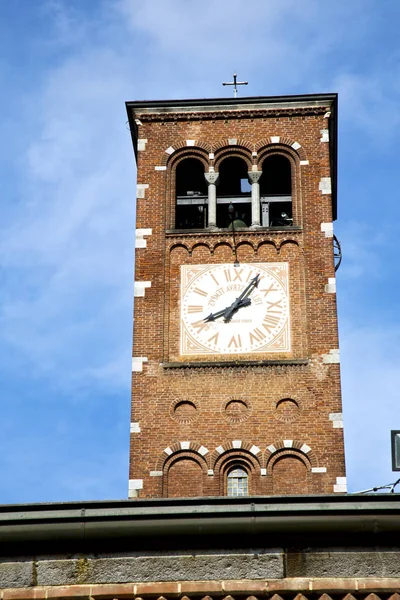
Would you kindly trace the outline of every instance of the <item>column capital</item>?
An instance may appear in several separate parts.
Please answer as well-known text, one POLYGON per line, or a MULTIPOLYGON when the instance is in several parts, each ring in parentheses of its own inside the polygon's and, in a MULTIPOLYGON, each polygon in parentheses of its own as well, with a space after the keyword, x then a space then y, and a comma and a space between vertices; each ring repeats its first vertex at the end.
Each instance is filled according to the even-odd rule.
POLYGON ((251 183, 257 183, 259 180, 263 172, 261 171, 249 171, 248 174, 249 179, 251 183))
POLYGON ((205 178, 208 183, 208 184, 212 184, 216 185, 218 182, 219 176, 219 172, 217 172, 213 171, 215 172, 210 172, 204 173, 205 178))

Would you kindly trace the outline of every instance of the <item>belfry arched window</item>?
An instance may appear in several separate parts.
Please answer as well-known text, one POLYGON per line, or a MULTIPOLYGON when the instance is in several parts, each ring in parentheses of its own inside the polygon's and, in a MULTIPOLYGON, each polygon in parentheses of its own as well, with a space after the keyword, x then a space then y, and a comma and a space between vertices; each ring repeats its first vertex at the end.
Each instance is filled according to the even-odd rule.
POLYGON ((251 186, 248 180, 248 168, 246 162, 241 158, 236 156, 232 156, 224 159, 219 166, 219 183, 217 187, 217 226, 221 228, 226 228, 230 226, 231 220, 228 210, 229 205, 232 204, 234 208, 234 215, 235 227, 246 227, 250 226, 252 221, 251 214, 251 186))
POLYGON ((287 157, 280 154, 274 154, 269 156, 263 161, 262 168, 262 175, 260 179, 261 210, 262 216, 262 225, 268 227, 278 226, 279 227, 293 225, 292 204, 292 183, 291 162, 287 157))
POLYGON ((207 184, 204 175, 204 166, 202 162, 195 158, 186 158, 179 162, 176 168, 176 198, 175 229, 204 229, 207 225, 207 184))
POLYGON ((227 478, 227 496, 232 496, 236 497, 243 496, 248 496, 248 474, 246 470, 240 465, 236 465, 228 471, 227 478))

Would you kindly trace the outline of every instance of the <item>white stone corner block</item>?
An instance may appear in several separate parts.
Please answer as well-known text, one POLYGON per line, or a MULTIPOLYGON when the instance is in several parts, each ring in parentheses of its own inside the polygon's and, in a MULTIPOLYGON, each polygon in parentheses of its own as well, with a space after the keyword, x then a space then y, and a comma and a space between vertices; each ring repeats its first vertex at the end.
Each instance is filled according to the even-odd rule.
POLYGON ((232 447, 235 448, 241 448, 242 446, 242 441, 240 440, 233 440, 232 443, 232 447))
POLYGON ((147 241, 145 238, 152 235, 152 230, 151 228, 147 229, 141 228, 137 228, 135 234, 135 248, 146 248, 147 246, 147 241))
POLYGON ((148 362, 148 358, 146 357, 132 357, 132 372, 142 372, 143 370, 143 363, 148 362))
POLYGON ((139 199, 145 198, 145 190, 149 188, 149 184, 137 184, 136 187, 136 197, 139 199))
POLYGON ((136 498, 139 497, 139 490, 129 489, 128 490, 128 499, 136 498))
POLYGON ((325 467, 312 467, 311 470, 312 473, 325 473, 327 472, 327 468, 325 467))
POLYGON ((322 129, 324 130, 320 130, 321 136, 320 142, 329 142, 329 130, 327 129, 322 129))
POLYGON ((256 455, 260 452, 260 448, 258 446, 254 445, 250 448, 250 453, 254 454, 252 455, 256 455))
POLYGON ((271 136, 270 139, 271 143, 275 144, 280 143, 280 136, 271 136))
POLYGON ((292 448, 293 446, 293 440, 283 440, 284 447, 287 448, 292 448))
POLYGON ((323 194, 331 194, 331 178, 329 177, 323 177, 320 179, 319 188, 319 189, 322 193, 323 194))
POLYGON ((261 468, 261 476, 266 476, 267 474, 267 469, 265 468, 261 468))
POLYGON ((141 431, 139 422, 131 422, 130 427, 130 433, 140 433, 141 431))
POLYGON ((336 493, 346 493, 347 491, 347 486, 345 485, 341 485, 335 484, 333 487, 333 491, 336 493))
POLYGON ((301 148, 301 144, 296 141, 290 146, 295 150, 299 150, 297 149, 301 148))
POLYGON ((330 413, 329 416, 329 420, 334 421, 341 421, 343 418, 342 413, 330 413))
POLYGON ((190 449, 190 441, 181 441, 180 444, 182 450, 186 450, 190 449))
POLYGON ((137 150, 140 151, 145 151, 148 140, 144 138, 138 138, 137 141, 137 150))
POLYGON ((325 364, 336 364, 340 363, 340 358, 339 349, 331 349, 328 354, 323 354, 322 357, 322 362, 325 364))
POLYGON ((331 116, 331 112, 329 111, 328 111, 324 114, 324 118, 329 118, 331 116))
POLYGON ((309 160, 300 160, 300 166, 305 166, 309 165, 309 160))
POLYGON ((204 456, 209 453, 209 451, 205 446, 201 446, 198 451, 202 456, 204 456))
POLYGON ((169 155, 171 155, 175 150, 175 148, 171 146, 170 146, 164 151, 169 155))
POLYGON ((214 475, 214 471, 211 469, 210 468, 207 472, 208 476, 212 476, 214 475))
POLYGON ((166 171, 167 169, 167 167, 165 166, 155 166, 155 171, 166 171))
POLYGON ((169 456, 173 453, 172 449, 170 447, 166 447, 168 448, 165 448, 163 452, 167 454, 169 456))
POLYGON ((300 451, 304 453, 305 454, 309 453, 311 450, 311 449, 307 444, 303 444, 300 449, 300 451))
POLYGON ((135 281, 134 284, 134 297, 144 297, 145 295, 145 291, 146 289, 151 287, 151 281, 135 281))
POLYGON ((343 429, 344 427, 343 421, 334 421, 333 424, 333 428, 336 428, 343 429))
POLYGON ((334 488, 334 492, 342 493, 346 493, 347 491, 347 482, 346 477, 337 477, 336 480, 336 484, 332 487, 334 488))
POLYGON ((209 154, 209 160, 214 160, 214 153, 212 152, 210 153, 209 154))
POLYGON ((276 452, 276 447, 272 444, 268 446, 267 449, 272 454, 276 452))
POLYGON ((129 482, 129 490, 138 490, 143 489, 143 480, 141 479, 130 479, 129 482))
POLYGON ((330 238, 334 237, 333 236, 333 224, 332 222, 329 222, 325 223, 321 223, 321 230, 325 235, 325 237, 330 238))
POLYGON ((328 293, 336 293, 336 279, 334 278, 328 278, 328 284, 325 284, 325 292, 328 293))
POLYGON ((150 471, 150 477, 162 477, 163 475, 163 471, 150 471))
POLYGON ((229 138, 228 140, 228 144, 231 145, 237 145, 237 138, 229 138))
POLYGON ((143 125, 141 124, 143 123, 139 120, 141 119, 135 118, 135 123, 139 126, 143 125))
POLYGON ((221 454, 225 451, 222 445, 221 445, 217 447, 216 450, 219 454, 221 454))
POLYGON ((195 140, 186 140, 186 144, 189 148, 190 147, 195 145, 195 140))

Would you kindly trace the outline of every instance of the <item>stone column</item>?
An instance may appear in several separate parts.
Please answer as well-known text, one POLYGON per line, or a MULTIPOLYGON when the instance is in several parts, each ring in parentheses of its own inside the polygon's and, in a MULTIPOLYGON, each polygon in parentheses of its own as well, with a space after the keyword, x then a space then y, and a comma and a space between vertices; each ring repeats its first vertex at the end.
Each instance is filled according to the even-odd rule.
POLYGON ((218 184, 219 174, 218 172, 209 172, 204 174, 206 180, 208 184, 208 228, 216 228, 216 214, 217 204, 216 185, 218 184))
POLYGON ((262 174, 262 171, 249 171, 248 174, 249 179, 252 185, 251 195, 252 209, 252 220, 251 227, 261 227, 261 222, 260 191, 260 187, 259 180, 262 174))

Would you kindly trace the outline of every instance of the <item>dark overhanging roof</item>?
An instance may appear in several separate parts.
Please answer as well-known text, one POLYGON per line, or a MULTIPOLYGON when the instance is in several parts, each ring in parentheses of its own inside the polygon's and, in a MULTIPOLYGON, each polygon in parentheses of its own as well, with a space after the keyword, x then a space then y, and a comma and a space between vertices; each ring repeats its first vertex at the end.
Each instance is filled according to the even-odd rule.
POLYGON ((263 545, 279 544, 294 545, 298 539, 306 539, 325 546, 332 543, 343 544, 345 540, 353 545, 360 543, 394 543, 400 532, 400 497, 396 494, 369 495, 344 495, 340 495, 254 497, 236 498, 221 497, 132 500, 9 505, 0 506, 0 548, 9 548, 27 547, 38 543, 45 544, 53 551, 67 544, 95 544, 97 548, 113 545, 120 548, 124 545, 162 548, 175 543, 184 547, 207 546, 205 545, 232 547, 261 540, 263 545))
POLYGON ((278 96, 263 96, 236 98, 218 98, 184 99, 130 101, 126 102, 126 107, 135 155, 137 158, 137 126, 135 122, 136 115, 141 112, 162 112, 166 114, 174 112, 187 112, 194 109, 205 111, 210 108, 231 110, 243 108, 248 109, 252 107, 259 108, 263 105, 270 108, 279 105, 284 105, 288 108, 292 107, 329 105, 331 114, 329 121, 329 141, 331 165, 332 207, 333 220, 337 219, 337 149, 338 127, 338 95, 334 93, 319 94, 292 95, 278 96))

